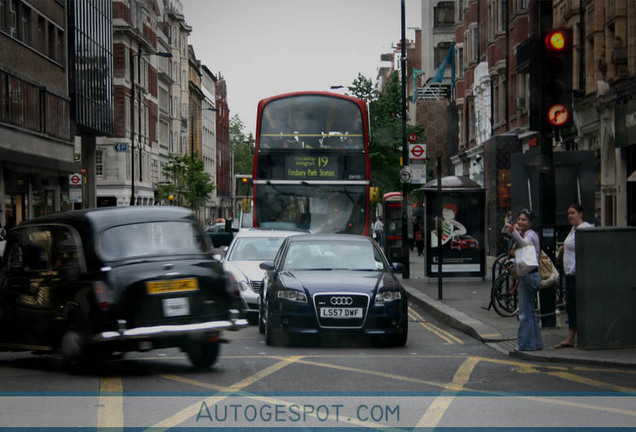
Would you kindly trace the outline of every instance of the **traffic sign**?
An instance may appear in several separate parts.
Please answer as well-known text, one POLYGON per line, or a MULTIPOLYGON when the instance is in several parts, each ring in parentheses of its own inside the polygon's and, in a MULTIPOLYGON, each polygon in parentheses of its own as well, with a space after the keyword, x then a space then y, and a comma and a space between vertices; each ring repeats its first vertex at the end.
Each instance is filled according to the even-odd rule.
POLYGON ((426 144, 410 144, 409 147, 409 160, 413 161, 414 160, 425 161, 426 159, 426 144))
POLYGON ((408 136, 408 142, 411 143, 415 143, 418 139, 418 137, 416 133, 409 133, 408 136))
POLYGON ((82 175, 86 175, 87 171, 88 170, 84 167, 82 167, 80 168, 80 172, 82 175))
POLYGON ((548 119, 550 123, 554 126, 563 126, 569 119, 569 112, 566 106, 562 104, 556 104, 551 106, 548 112, 548 119))
POLYGON ((403 167, 400 173, 400 179, 402 183, 409 183, 411 179, 411 174, 408 168, 409 167, 403 167))
POLYGON ((114 144, 114 148, 116 152, 123 152, 127 151, 127 143, 123 142, 125 143, 118 143, 114 144))
POLYGON ((411 174, 411 179, 410 184, 427 184, 427 168, 426 164, 413 165, 412 163, 409 167, 411 174))
POLYGON ((82 185, 82 177, 80 174, 76 173, 77 174, 73 174, 69 175, 69 185, 73 187, 77 187, 82 185))

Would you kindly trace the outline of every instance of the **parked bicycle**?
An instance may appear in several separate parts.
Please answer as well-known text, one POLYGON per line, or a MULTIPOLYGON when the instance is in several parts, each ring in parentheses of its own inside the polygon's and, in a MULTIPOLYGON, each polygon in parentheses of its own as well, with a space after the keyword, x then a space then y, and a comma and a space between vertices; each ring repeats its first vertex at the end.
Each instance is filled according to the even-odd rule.
POLYGON ((508 260, 501 263, 501 273, 494 279, 491 290, 491 304, 497 314, 503 317, 510 317, 516 315, 518 312, 519 295, 518 290, 518 280, 514 271, 512 263, 508 260))

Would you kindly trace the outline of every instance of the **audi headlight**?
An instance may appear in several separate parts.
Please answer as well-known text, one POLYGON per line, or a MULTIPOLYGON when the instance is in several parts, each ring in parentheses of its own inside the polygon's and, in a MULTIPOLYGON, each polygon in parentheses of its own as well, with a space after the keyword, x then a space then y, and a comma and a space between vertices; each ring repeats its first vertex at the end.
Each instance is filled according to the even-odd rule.
POLYGON ((376 295, 375 299, 375 303, 377 304, 381 304, 386 303, 392 301, 398 300, 402 298, 401 293, 400 291, 381 291, 376 295))
POLYGON ((284 289, 277 292, 277 298, 284 299, 297 302, 307 302, 307 296, 302 292, 295 290, 284 289))

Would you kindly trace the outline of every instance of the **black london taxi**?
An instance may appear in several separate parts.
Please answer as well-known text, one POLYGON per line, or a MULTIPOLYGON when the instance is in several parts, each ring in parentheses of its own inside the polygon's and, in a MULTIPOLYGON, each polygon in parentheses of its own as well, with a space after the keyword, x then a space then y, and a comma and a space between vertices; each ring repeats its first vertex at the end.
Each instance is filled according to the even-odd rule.
POLYGON ((90 359, 128 352, 173 347, 181 348, 196 367, 209 367, 217 361, 222 330, 237 330, 247 325, 246 320, 239 318, 240 296, 236 287, 218 260, 214 259, 208 238, 190 210, 181 207, 148 207, 102 208, 63 212, 40 217, 21 224, 9 232, 0 272, 0 350, 22 351, 26 350, 38 353, 57 353, 67 366, 83 363, 90 359))

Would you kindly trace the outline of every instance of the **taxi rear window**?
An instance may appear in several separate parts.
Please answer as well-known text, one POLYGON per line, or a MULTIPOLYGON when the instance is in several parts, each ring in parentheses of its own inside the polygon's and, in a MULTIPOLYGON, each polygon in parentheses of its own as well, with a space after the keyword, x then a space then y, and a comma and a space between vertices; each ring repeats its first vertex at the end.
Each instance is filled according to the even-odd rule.
POLYGON ((199 253, 207 251, 206 245, 200 232, 196 225, 187 221, 167 221, 163 222, 152 222, 131 224, 116 226, 105 230, 101 235, 101 256, 107 260, 115 260, 146 256, 176 255, 183 254, 199 253))

